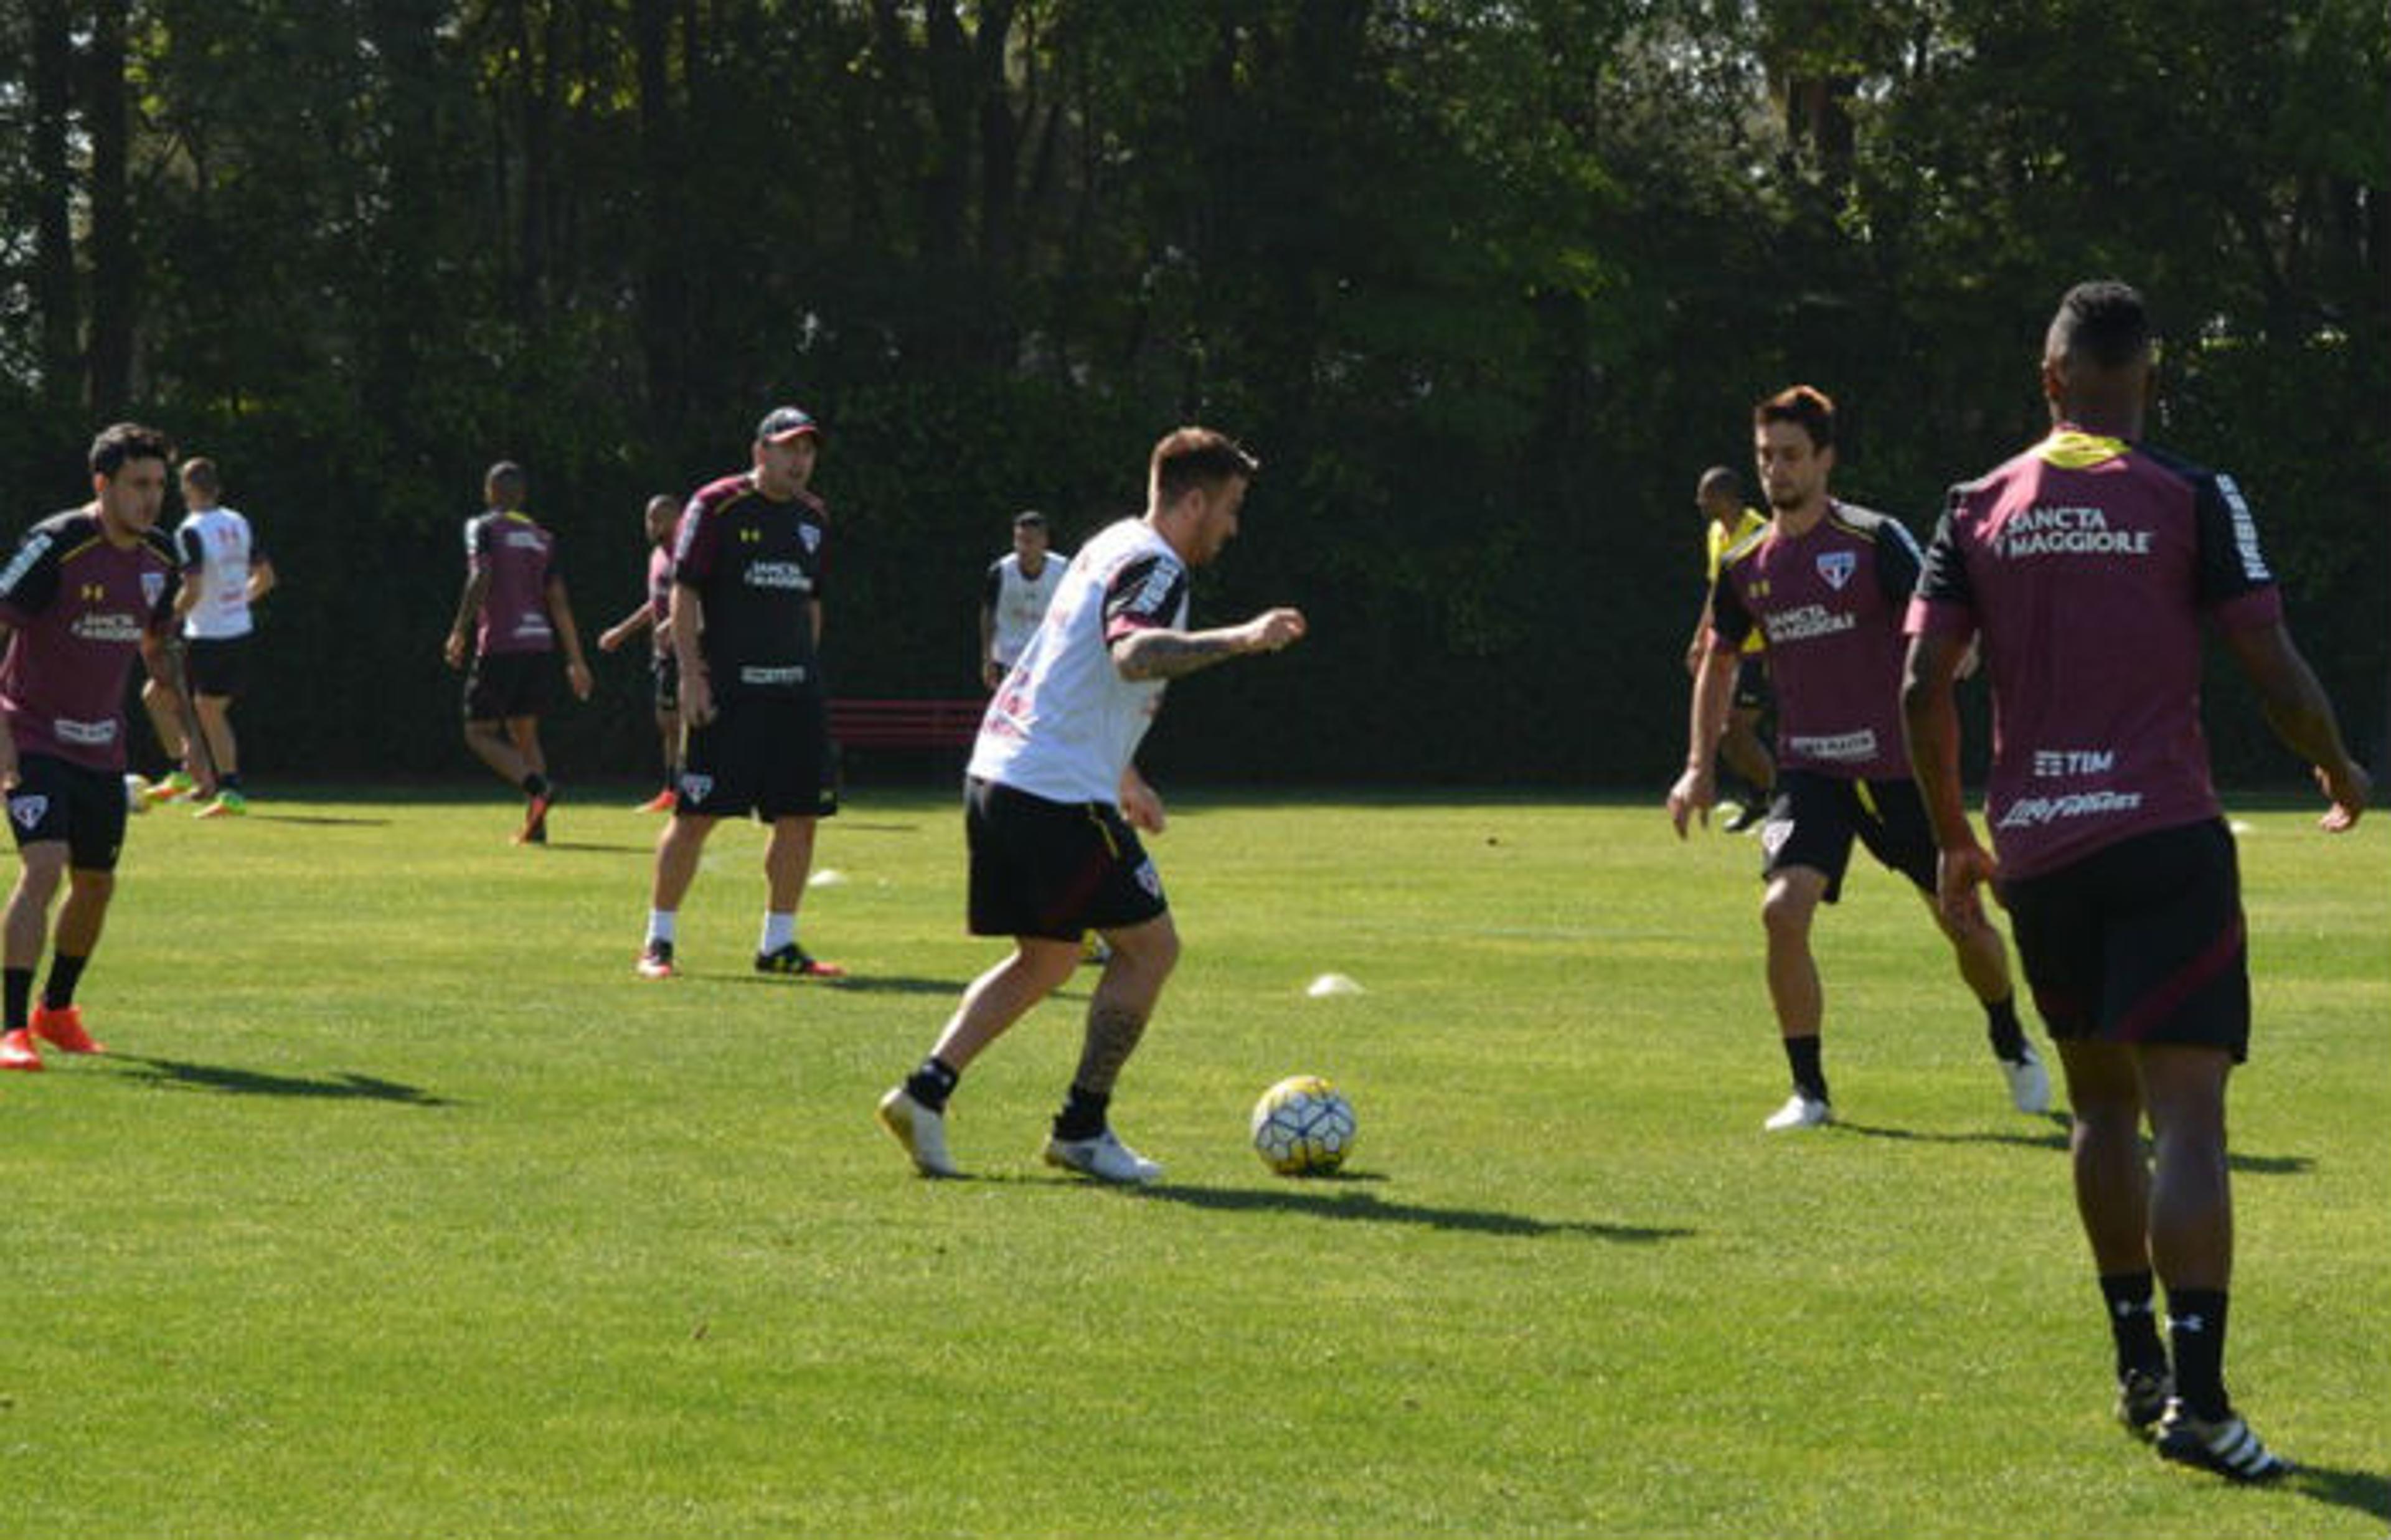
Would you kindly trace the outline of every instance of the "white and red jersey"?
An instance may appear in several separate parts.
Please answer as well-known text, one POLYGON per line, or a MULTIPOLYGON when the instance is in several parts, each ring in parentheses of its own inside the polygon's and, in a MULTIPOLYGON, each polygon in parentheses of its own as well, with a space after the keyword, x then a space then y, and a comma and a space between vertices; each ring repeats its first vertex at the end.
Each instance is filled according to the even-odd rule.
POLYGON ((220 506, 189 513, 179 524, 174 537, 186 584, 199 589, 199 598, 185 619, 184 635, 197 639, 226 639, 250 635, 254 624, 247 591, 252 568, 265 558, 247 519, 235 508, 220 506))
POLYGON ((1184 563, 1161 534, 1141 518, 1116 522, 1085 545, 1069 565, 1039 628, 997 690, 983 718, 967 773, 1051 802, 1118 803, 1120 783, 1160 703, 1166 687, 1161 680, 1133 681, 1123 678, 1112 661, 1113 643, 1141 629, 1183 629, 1188 607, 1188 574, 1184 563))

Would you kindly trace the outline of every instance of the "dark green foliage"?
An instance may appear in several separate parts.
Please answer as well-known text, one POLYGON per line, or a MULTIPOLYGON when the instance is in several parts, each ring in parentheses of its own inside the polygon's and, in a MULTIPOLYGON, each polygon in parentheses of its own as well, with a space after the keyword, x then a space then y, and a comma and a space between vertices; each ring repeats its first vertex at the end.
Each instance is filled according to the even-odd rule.
MULTIPOLYGON (((281 565, 261 690, 244 708, 257 774, 464 769, 439 643, 461 578, 457 533, 494 457, 530 467, 533 511, 558 526, 586 635, 637 601, 643 498, 739 468, 763 408, 797 399, 830 428, 818 483, 838 519, 828 644, 838 684, 859 694, 963 695, 972 689, 974 582, 1018 507, 1047 507, 1066 545, 1141 501, 1144 450, 1163 429, 1197 417, 1245 435, 1268 464, 1242 543, 1197 591, 1208 620, 1295 601, 1314 619, 1307 647, 1183 691, 1152 750, 1161 772, 1197 775, 1660 783, 1683 734, 1682 644, 1699 599, 1695 474, 1745 459, 1749 403, 1798 378, 1829 390, 1847 415, 1839 489, 1927 531, 1941 491, 2039 431, 2034 358, 2050 305, 2073 279, 2110 272, 2143 284, 2169 329, 2166 443, 2238 473, 2265 519, 2299 635, 2366 738, 2385 671, 2384 532, 2391 24, 2368 0, 1723 5, 1715 0, 147 0, 107 6, 46 0, 0 20, 0 482, 12 526, 79 496, 81 446, 97 419, 137 412, 216 457, 281 565), (62 211, 114 208, 94 131, 123 103, 130 222, 78 221, 61 262, 62 211), (71 55, 68 152, 56 149, 60 49, 71 55), (124 10, 123 68, 98 48, 124 10)), ((596 707, 559 711, 550 730, 567 776, 645 766, 644 678, 609 661, 596 707)), ((2252 719, 2218 719, 2229 775, 2288 772, 2252 719)))

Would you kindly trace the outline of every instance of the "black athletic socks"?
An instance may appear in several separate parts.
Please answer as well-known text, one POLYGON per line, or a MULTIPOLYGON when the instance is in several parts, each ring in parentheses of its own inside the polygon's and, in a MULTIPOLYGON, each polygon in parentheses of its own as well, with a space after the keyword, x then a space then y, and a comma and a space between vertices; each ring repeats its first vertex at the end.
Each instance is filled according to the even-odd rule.
POLYGON ((527 797, 536 799, 546 795, 549 789, 549 783, 542 774, 531 773, 525 776, 520 784, 527 797))
POLYGON ((1782 1038, 1795 1089, 1817 1101, 1830 1101, 1821 1062, 1821 1037, 1813 1035, 1782 1038))
POLYGON ((960 1078, 960 1072, 934 1056, 927 1059, 905 1082, 907 1093, 919 1104, 933 1112, 942 1112, 960 1078))
POLYGON ((58 952, 54 954, 52 964, 42 991, 42 1003, 45 1009, 59 1010, 71 1006, 82 973, 89 957, 58 952))
POLYGON ((29 969, 0 969, 0 1009, 5 1009, 5 1016, 0 1018, 0 1030, 14 1031, 25 1028, 29 1025, 34 970, 29 969))
POLYGON ((2168 1324, 2177 1396, 2191 1415, 2207 1421, 2221 1420, 2231 1414, 2221 1374, 2227 1322, 2228 1294, 2223 1290, 2168 1290, 2168 1324))
POLYGON ((1092 1138, 1104 1133, 1107 1125, 1109 1095, 1088 1092, 1074 1083, 1065 1104, 1053 1121, 1053 1133, 1057 1140, 1073 1141, 1092 1138))
POLYGON ((2023 1027, 2015 1009, 2014 994, 1984 1006, 1988 1039, 1995 1054, 2006 1062, 2018 1063, 2027 1058, 2029 1051, 2023 1027))
POLYGON ((2100 1276, 2099 1284, 2105 1303, 2115 1350, 2115 1367, 2120 1376, 2135 1369, 2165 1375, 2169 1361, 2157 1329, 2153 1274, 2147 1269, 2137 1272, 2100 1276))

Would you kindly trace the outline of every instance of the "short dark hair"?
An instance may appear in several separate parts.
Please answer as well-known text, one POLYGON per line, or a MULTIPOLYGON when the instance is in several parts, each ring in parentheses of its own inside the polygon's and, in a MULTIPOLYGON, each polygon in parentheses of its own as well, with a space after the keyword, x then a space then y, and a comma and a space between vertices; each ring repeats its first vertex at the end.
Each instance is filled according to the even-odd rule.
POLYGON ((1168 505, 1191 491, 1234 480, 1252 481, 1260 468, 1259 460, 1227 434, 1199 427, 1183 427, 1164 436, 1154 448, 1150 461, 1150 474, 1159 501, 1168 505))
POLYGON ((194 456, 185 461, 180 468, 179 478, 213 496, 221 494, 222 485, 217 467, 212 459, 202 456, 194 456))
POLYGON ((485 473, 485 485, 503 482, 521 487, 526 480, 523 468, 517 463, 507 459, 491 464, 485 473))
POLYGON ((1796 384, 1758 403, 1753 409, 1753 426, 1759 428, 1780 422, 1795 424, 1805 430, 1816 450, 1831 449, 1835 441, 1835 404, 1826 393, 1807 384, 1796 384))
POLYGON ((175 456, 175 447, 163 432, 138 423, 120 422, 103 429, 93 440, 87 456, 89 469, 96 474, 113 477, 128 460, 153 459, 171 465, 175 456))
POLYGON ((1723 465, 1715 465, 1703 471, 1698 481, 1697 494, 1698 500, 1707 498, 1714 490, 1722 493, 1739 501, 1743 492, 1741 479, 1732 468, 1723 465))
POLYGON ((1013 527, 1017 530, 1026 529, 1047 530, 1049 521, 1043 513, 1036 510, 1024 510, 1016 515, 1013 521, 1013 527))
POLYGON ((2063 297, 2046 337, 2046 358, 2081 358, 2103 369, 2118 369, 2138 361, 2151 346, 2151 326, 2142 296, 2131 286, 2113 278, 2076 283, 2063 297))

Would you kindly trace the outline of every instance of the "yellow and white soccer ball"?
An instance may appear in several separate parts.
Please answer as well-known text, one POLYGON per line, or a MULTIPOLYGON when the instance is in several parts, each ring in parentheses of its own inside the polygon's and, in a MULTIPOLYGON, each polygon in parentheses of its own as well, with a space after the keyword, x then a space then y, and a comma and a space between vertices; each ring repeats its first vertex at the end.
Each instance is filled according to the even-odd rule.
POLYGON ((1264 1092, 1251 1113, 1251 1138, 1258 1155, 1276 1174, 1288 1176, 1326 1174, 1341 1167, 1353 1147, 1358 1123, 1351 1103, 1326 1080, 1315 1075, 1297 1075, 1282 1080, 1264 1092))

